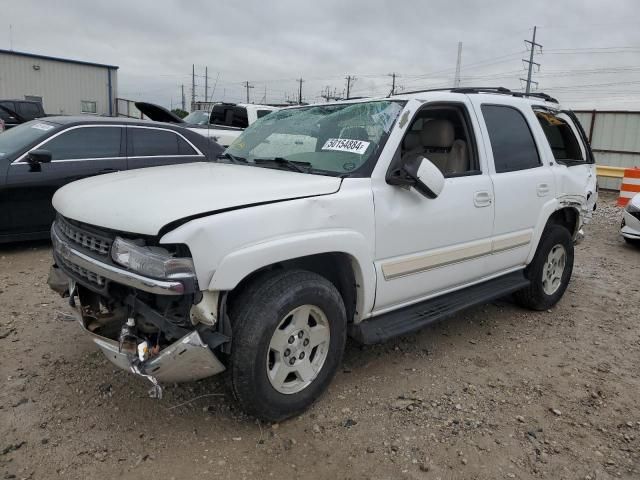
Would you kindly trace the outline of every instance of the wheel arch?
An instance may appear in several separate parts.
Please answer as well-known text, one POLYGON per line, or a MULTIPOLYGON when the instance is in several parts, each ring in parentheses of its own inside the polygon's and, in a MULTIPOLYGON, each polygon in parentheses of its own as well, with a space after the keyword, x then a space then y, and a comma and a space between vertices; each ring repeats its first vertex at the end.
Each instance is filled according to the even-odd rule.
POLYGON ((355 258, 345 252, 324 252, 285 260, 266 265, 248 274, 228 293, 227 298, 228 305, 233 304, 235 298, 251 284, 262 276, 275 270, 303 270, 315 273, 327 279, 336 287, 342 298, 345 306, 347 318, 350 323, 360 318, 362 314, 363 303, 362 280, 362 273, 355 258))
POLYGON ((322 275, 333 283, 341 294, 345 303, 349 321, 359 321, 369 313, 373 307, 376 282, 374 263, 365 238, 356 232, 344 230, 309 234, 256 244, 236 251, 226 256, 219 264, 211 279, 208 290, 233 292, 240 289, 262 272, 280 268, 308 270, 322 275))
POLYGON ((556 202, 558 201, 546 205, 539 222, 534 231, 534 236, 531 250, 527 259, 527 265, 531 262, 536 252, 544 231, 548 225, 555 224, 565 227, 574 240, 581 226, 582 217, 581 214, 581 204, 572 202, 556 202))

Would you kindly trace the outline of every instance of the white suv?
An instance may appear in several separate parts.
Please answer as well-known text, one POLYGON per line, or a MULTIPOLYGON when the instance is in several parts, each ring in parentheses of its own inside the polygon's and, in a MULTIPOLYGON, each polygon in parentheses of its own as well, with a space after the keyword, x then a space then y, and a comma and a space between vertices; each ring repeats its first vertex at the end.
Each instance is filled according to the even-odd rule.
POLYGON ((595 166, 588 142, 574 115, 543 94, 527 98, 504 89, 467 89, 419 92, 378 99, 364 99, 282 109, 254 122, 227 150, 218 162, 167 166, 89 178, 63 187, 52 200, 59 216, 52 229, 55 262, 49 283, 78 307, 80 323, 114 364, 150 379, 158 396, 162 383, 195 380, 227 370, 236 399, 248 413, 273 422, 303 411, 326 389, 341 361, 347 335, 367 344, 410 333, 472 305, 513 293, 518 304, 537 310, 547 309, 560 300, 571 277, 576 242, 597 198, 595 166))

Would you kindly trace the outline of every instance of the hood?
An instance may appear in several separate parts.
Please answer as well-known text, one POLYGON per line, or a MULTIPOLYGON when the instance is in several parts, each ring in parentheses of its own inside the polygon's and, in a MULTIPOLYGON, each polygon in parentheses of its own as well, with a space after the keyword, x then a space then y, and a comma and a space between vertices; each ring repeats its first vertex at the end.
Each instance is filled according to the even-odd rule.
POLYGON ((175 123, 180 124, 185 123, 182 119, 170 111, 163 107, 155 104, 144 102, 134 102, 139 111, 149 118, 150 120, 155 121, 169 123, 175 123))
POLYGON ((334 193, 340 189, 340 178, 249 166, 202 162, 140 169, 92 177, 71 183, 58 190, 53 197, 53 207, 64 216, 87 224, 120 231, 148 235, 157 235, 164 226, 172 222, 222 210, 263 203, 334 193))

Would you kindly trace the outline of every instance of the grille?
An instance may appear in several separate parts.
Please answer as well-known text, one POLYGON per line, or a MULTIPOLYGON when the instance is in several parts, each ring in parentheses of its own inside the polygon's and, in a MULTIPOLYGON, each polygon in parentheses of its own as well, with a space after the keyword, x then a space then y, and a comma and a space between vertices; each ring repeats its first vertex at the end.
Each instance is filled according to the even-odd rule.
POLYGON ((109 238, 92 233, 78 227, 70 223, 65 219, 59 216, 56 222, 56 225, 60 233, 61 233, 70 241, 90 251, 103 255, 108 255, 113 241, 109 238))
POLYGON ((99 275, 84 268, 70 262, 62 258, 57 259, 62 263, 65 268, 86 279, 93 284, 101 288, 105 286, 106 279, 99 275))

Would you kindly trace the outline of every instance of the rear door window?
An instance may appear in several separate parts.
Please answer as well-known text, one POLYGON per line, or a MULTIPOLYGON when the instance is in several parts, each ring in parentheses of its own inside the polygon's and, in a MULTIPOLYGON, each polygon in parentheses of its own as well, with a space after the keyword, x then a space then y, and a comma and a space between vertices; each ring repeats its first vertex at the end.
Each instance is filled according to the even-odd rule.
POLYGON ((168 156, 197 155, 197 153, 187 142, 174 132, 169 130, 129 127, 130 147, 129 156, 168 156))
POLYGON ((50 151, 52 155, 52 160, 83 159, 113 158, 121 157, 121 145, 122 127, 81 127, 68 130, 55 137, 44 144, 40 148, 50 151))
POLYGON ((579 142, 573 130, 567 121, 554 113, 545 111, 536 111, 536 116, 544 132, 553 154, 554 158, 561 163, 569 161, 572 162, 585 162, 584 155, 579 142))
POLYGON ((513 107, 500 105, 482 105, 481 109, 487 128, 494 159, 495 169, 497 173, 516 171, 538 167, 541 163, 533 135, 525 118, 520 111, 513 107))

